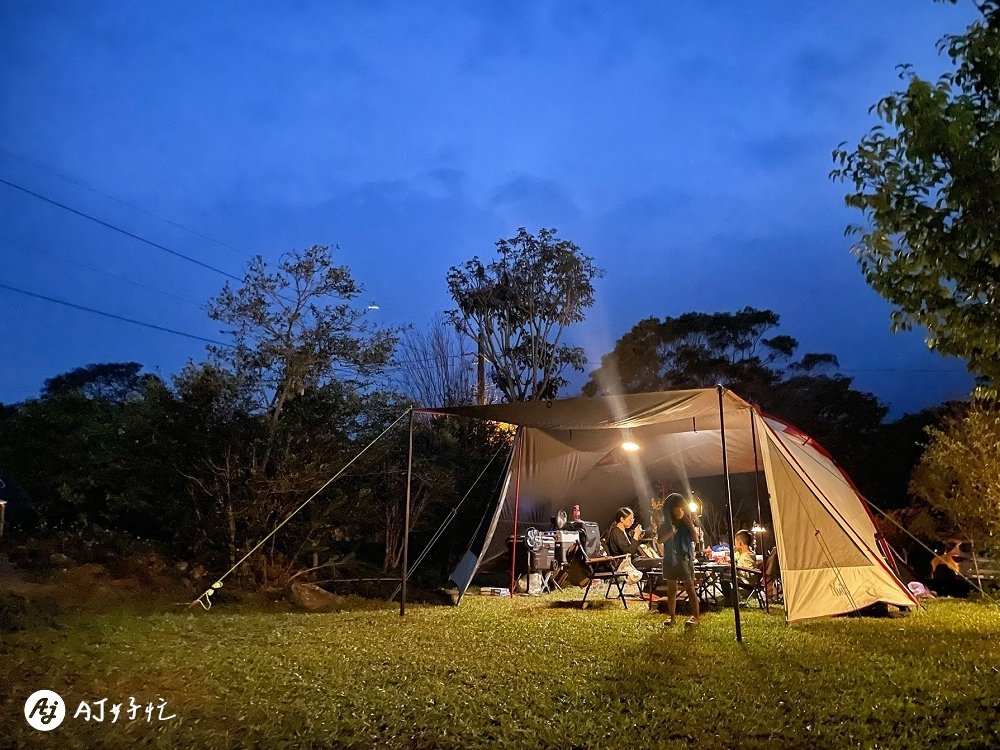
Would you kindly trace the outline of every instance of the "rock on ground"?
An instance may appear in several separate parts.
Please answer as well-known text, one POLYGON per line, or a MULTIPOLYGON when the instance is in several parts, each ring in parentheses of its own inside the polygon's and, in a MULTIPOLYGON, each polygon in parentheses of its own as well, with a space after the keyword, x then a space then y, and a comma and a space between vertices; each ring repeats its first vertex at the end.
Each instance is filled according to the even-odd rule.
POLYGON ((292 583, 290 587, 289 598, 294 605, 310 611, 319 611, 335 607, 343 603, 344 598, 329 592, 314 584, 304 583, 292 583))

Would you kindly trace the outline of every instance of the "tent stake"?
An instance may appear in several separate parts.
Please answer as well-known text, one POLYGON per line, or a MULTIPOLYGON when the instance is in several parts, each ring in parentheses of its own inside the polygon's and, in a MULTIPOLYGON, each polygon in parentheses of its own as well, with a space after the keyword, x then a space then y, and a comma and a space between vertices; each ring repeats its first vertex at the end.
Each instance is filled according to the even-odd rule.
POLYGON ((408 456, 406 498, 404 517, 404 531, 401 579, 400 617, 405 617, 406 588, 408 559, 408 543, 411 499, 411 483, 412 473, 413 451, 414 411, 411 406, 409 418, 408 456))
POLYGON ((725 431, 724 406, 724 388, 720 383, 717 387, 718 394, 722 451, 723 472, 725 477, 728 518, 728 525, 730 552, 731 595, 734 613, 736 641, 742 643, 742 636, 739 597, 735 553, 735 537, 733 520, 732 501, 725 431))

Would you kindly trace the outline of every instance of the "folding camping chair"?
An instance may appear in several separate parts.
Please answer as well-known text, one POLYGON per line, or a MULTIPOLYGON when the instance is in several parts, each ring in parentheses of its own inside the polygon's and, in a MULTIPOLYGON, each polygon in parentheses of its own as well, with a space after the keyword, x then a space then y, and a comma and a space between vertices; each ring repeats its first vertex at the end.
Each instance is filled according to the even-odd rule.
POLYGON ((619 555, 615 556, 601 555, 592 557, 588 556, 582 544, 577 546, 578 553, 588 573, 588 581, 585 588, 581 608, 586 608, 587 598, 592 585, 596 581, 607 581, 605 599, 612 598, 612 585, 617 588, 617 597, 627 610, 627 604, 624 593, 624 587, 627 581, 627 572, 619 569, 622 563, 629 555, 619 555))
POLYGON ((761 609, 767 609, 767 603, 763 583, 763 572, 761 571, 740 567, 736 567, 737 573, 738 589, 740 597, 744 606, 749 606, 751 602, 756 602, 761 609))

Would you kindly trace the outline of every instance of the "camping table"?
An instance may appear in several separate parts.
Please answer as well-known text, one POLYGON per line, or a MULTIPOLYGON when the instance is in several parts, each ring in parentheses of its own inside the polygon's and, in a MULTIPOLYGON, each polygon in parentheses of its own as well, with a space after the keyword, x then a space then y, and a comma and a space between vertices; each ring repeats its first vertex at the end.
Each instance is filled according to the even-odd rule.
POLYGON ((714 603, 723 596, 722 582, 731 572, 730 566, 726 564, 714 563, 695 563, 695 582, 697 595, 702 602, 706 604, 714 603))
POLYGON ((650 611, 655 608, 652 596, 659 582, 662 571, 662 558, 650 558, 642 557, 640 558, 634 558, 634 565, 642 573, 642 577, 639 582, 639 591, 640 599, 644 599, 648 601, 650 611))
POLYGON ((658 568, 643 570, 643 578, 640 582, 640 599, 646 599, 648 602, 648 608, 651 612, 654 608, 654 602, 653 595, 661 577, 661 570, 658 568))
MULTIPOLYGON (((714 603, 723 596, 722 582, 730 575, 730 565, 715 563, 699 563, 694 565, 695 573, 695 584, 696 594, 701 602, 708 604, 714 603)), ((645 596, 646 591, 652 593, 659 583, 661 572, 658 567, 643 571, 644 576, 645 590, 640 590, 640 597, 648 600, 648 605, 650 610, 654 609, 654 603, 651 596, 645 596)))

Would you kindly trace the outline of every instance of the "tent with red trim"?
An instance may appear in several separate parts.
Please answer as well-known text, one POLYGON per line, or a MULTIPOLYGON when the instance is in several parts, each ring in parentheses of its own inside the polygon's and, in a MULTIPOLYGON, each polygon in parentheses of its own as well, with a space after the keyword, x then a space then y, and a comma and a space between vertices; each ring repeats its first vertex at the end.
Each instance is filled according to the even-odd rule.
POLYGON ((698 478, 721 477, 728 488, 730 475, 745 473, 764 476, 781 570, 786 620, 793 621, 851 613, 879 603, 908 608, 918 603, 892 570, 884 543, 861 495, 835 461, 807 435, 782 421, 763 414, 732 392, 719 388, 419 410, 424 413, 451 415, 518 426, 511 462, 496 505, 452 577, 463 594, 483 560, 502 546, 515 528, 541 524, 574 504, 586 504, 589 516, 606 528, 617 508, 651 496, 653 485, 680 486, 698 478))

